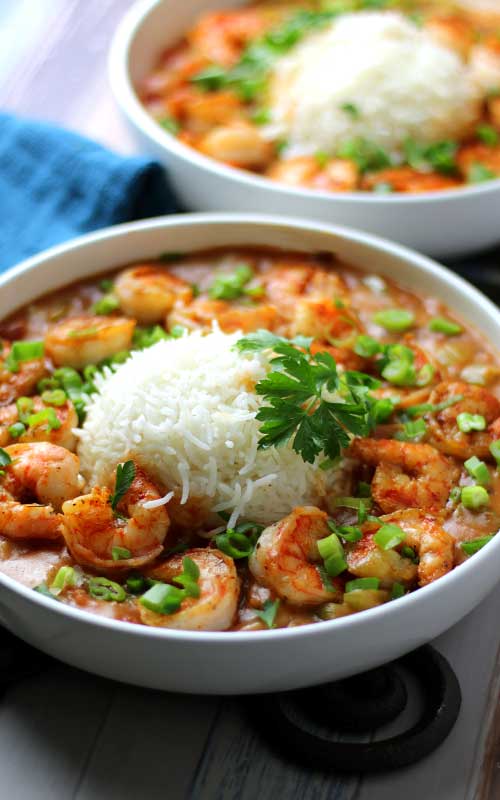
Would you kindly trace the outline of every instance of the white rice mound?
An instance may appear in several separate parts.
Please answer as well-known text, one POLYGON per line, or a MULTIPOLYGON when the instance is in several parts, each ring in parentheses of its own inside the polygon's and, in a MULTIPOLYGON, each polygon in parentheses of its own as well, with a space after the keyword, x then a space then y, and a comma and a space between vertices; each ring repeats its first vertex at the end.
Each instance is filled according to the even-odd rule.
POLYGON ((366 12, 341 15, 324 30, 309 36, 288 54, 275 63, 269 97, 274 121, 266 128, 269 136, 285 136, 288 142, 286 156, 307 155, 320 151, 334 155, 343 142, 359 135, 382 146, 393 156, 398 154, 405 139, 412 138, 423 144, 441 140, 463 138, 478 120, 482 91, 470 66, 453 51, 437 42, 431 35, 397 12, 366 12), (359 118, 341 108, 347 104, 359 110, 359 118))
POLYGON ((109 370, 96 380, 99 392, 91 397, 78 448, 82 472, 91 485, 108 483, 117 463, 134 456, 165 493, 175 493, 168 512, 179 522, 191 502, 200 525, 209 521, 213 524, 213 512, 224 511, 231 515, 229 526, 240 516, 266 525, 289 513, 296 505, 320 504, 333 477, 315 465, 307 464, 288 446, 258 451, 260 423, 254 418, 263 400, 255 394, 255 383, 266 375, 269 354, 260 353, 241 355, 233 347, 242 334, 227 335, 215 329, 207 335, 194 332, 179 339, 162 341, 145 350, 135 353, 112 374, 109 370))

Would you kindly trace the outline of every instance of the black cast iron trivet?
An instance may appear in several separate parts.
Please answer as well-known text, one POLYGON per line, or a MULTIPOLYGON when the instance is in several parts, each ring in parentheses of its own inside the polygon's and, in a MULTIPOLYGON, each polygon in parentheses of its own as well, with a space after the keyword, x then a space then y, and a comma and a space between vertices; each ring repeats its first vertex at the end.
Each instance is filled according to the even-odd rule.
POLYGON ((283 753, 306 766, 329 771, 360 774, 393 770, 415 763, 431 753, 446 739, 456 722, 461 704, 461 692, 457 677, 444 657, 431 646, 426 645, 391 664, 345 680, 308 689, 271 695, 252 697, 250 713, 261 734, 283 753), (374 729, 397 718, 406 706, 407 689, 397 669, 399 665, 412 672, 421 686, 424 708, 417 723, 403 733, 381 741, 355 742, 338 741, 334 737, 346 732, 372 733, 374 729), (328 728, 328 733, 314 731, 319 726, 328 728))

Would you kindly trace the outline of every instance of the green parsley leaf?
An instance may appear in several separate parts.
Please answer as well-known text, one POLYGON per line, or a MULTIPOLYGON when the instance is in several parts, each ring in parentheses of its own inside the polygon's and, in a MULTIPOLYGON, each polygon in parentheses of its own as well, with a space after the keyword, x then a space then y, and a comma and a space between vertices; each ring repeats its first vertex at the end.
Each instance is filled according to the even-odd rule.
POLYGON ((377 401, 369 395, 369 390, 380 385, 373 377, 349 370, 339 375, 335 361, 329 352, 320 352, 313 355, 303 347, 308 346, 310 340, 301 338, 292 342, 265 331, 259 331, 238 341, 236 347, 240 352, 270 349, 276 356, 270 360, 270 373, 256 384, 256 391, 268 404, 260 408, 256 416, 261 423, 259 448, 279 447, 291 440, 293 449, 309 464, 321 453, 328 459, 335 459, 350 442, 350 434, 366 436, 375 425, 371 412, 377 401))
POLYGON ((135 477, 136 469, 134 462, 129 460, 121 464, 118 465, 116 471, 115 490, 109 501, 113 510, 116 511, 117 506, 129 489, 135 477))

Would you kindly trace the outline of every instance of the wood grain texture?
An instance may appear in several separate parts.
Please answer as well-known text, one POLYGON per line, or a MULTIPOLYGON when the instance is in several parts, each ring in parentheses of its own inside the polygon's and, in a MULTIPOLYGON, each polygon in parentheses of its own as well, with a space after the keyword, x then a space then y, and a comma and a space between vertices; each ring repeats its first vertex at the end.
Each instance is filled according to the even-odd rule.
MULTIPOLYGON (((0 706, 0 797, 12 800, 138 800, 255 800, 423 800, 497 800, 500 796, 500 713, 498 709, 499 684, 491 675, 500 676, 498 619, 500 607, 500 586, 478 609, 435 643, 458 672, 463 691, 463 706, 457 726, 443 746, 427 760, 399 773, 364 779, 335 776, 300 768, 270 750, 248 721, 244 703, 237 700, 163 694, 115 684, 56 663, 45 673, 9 690, 0 706)), ((0 0, 0 102, 2 107, 19 113, 53 121, 92 137, 122 152, 133 151, 110 94, 106 73, 107 50, 113 30, 133 0, 0 0)), ((380 732, 388 736, 397 725, 380 732)))

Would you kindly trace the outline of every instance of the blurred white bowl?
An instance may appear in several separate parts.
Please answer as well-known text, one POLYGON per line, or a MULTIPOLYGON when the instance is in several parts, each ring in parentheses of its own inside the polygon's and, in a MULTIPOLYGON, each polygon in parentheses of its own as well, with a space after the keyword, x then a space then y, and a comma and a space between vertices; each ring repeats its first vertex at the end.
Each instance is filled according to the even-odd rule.
MULTIPOLYGON (((479 553, 438 581, 387 605, 334 621, 272 631, 211 633, 160 629, 121 622, 82 611, 47 598, 0 573, 0 622, 29 643, 69 664, 118 680, 152 688, 197 693, 239 694, 283 690, 342 678, 390 661, 437 636, 467 614, 497 584, 500 571, 500 534, 479 553)), ((175 216, 124 225, 87 235, 34 257, 0 277, 0 318, 51 290, 131 262, 151 259, 166 251, 184 252, 224 246, 259 245, 311 252, 327 251, 367 272, 395 278, 411 290, 444 300, 457 314, 477 327, 493 342, 500 342, 500 311, 471 285, 428 259, 399 246, 356 231, 278 217, 216 214, 175 216)))
POLYGON ((431 255, 442 257, 459 257, 500 243, 500 179, 458 189, 414 195, 375 195, 371 193, 335 193, 290 187, 220 163, 183 144, 156 123, 139 101, 136 89, 157 64, 161 53, 180 39, 202 11, 244 5, 241 0, 141 0, 127 14, 116 33, 110 51, 109 72, 113 93, 141 149, 155 156, 167 168, 176 194, 184 207, 196 210, 263 211, 267 213, 290 214, 324 222, 353 226, 400 242, 431 255))

